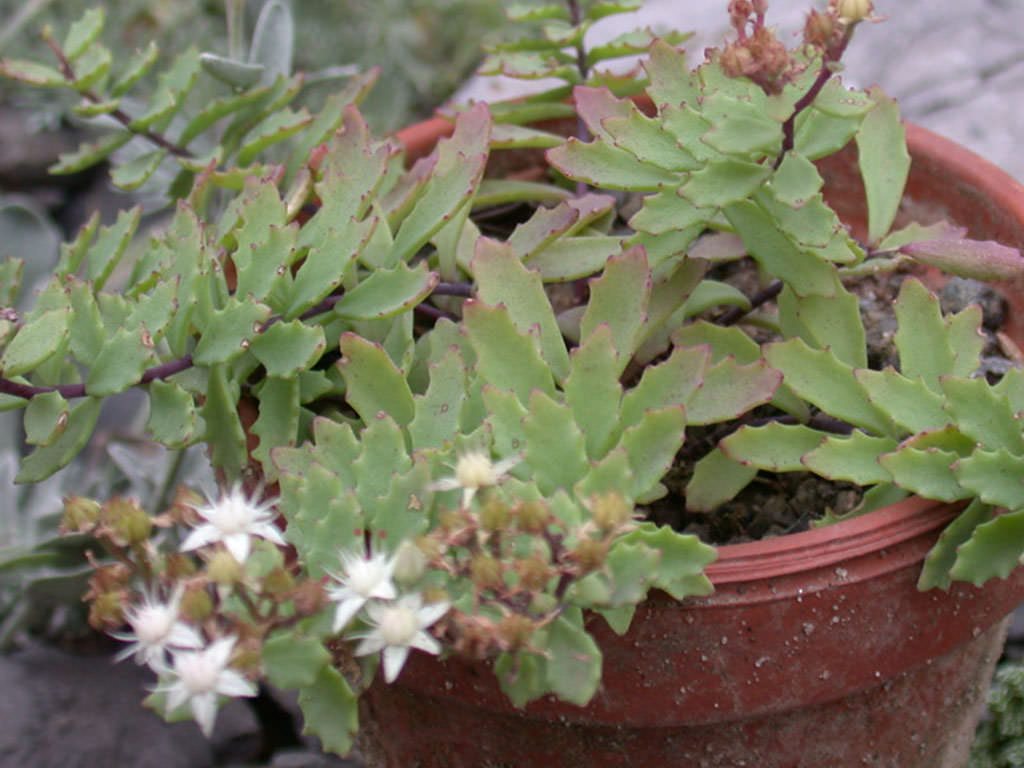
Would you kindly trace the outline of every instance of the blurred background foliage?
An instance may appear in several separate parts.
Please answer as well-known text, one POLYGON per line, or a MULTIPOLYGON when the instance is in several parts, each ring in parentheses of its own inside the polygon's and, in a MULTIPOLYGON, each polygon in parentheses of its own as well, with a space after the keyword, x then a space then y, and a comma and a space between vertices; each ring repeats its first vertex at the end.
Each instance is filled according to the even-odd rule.
MULTIPOLYGON (((481 58, 480 42, 505 35, 506 24, 501 0, 291 0, 296 26, 295 70, 312 72, 345 65, 382 68, 381 78, 364 107, 373 128, 387 132, 427 115, 470 75, 481 58)), ((62 32, 89 7, 104 6, 109 17, 102 41, 115 50, 133 50, 155 40, 165 56, 195 44, 200 50, 226 53, 227 45, 223 0, 0 0, 0 55, 47 61, 53 59, 39 33, 45 23, 62 32)), ((4 82, 0 87, 0 103, 28 106, 42 110, 52 121, 64 113, 66 94, 21 89, 4 82)), ((262 4, 260 0, 247 0, 246 24, 249 31, 262 4)), ((306 98, 314 99, 337 81, 311 89, 306 98)))

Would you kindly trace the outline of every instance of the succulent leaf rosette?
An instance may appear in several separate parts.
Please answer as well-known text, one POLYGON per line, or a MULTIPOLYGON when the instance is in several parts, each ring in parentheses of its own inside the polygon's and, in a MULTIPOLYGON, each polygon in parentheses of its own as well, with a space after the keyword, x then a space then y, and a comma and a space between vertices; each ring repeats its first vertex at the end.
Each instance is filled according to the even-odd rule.
MULTIPOLYGON (((123 652, 161 675, 149 703, 170 717, 194 717, 207 733, 225 697, 254 695, 256 679, 297 689, 306 722, 330 750, 347 753, 358 726, 358 694, 378 673, 392 683, 413 652, 490 659, 502 688, 517 706, 549 693, 583 706, 599 689, 602 657, 584 619, 595 613, 621 634, 652 588, 680 599, 709 593, 714 546, 650 519, 649 506, 664 498, 689 431, 722 428, 722 435, 694 465, 680 504, 711 514, 763 472, 808 471, 865 489, 857 515, 909 494, 968 503, 925 562, 921 588, 1003 576, 1021 560, 1024 373, 1015 367, 995 383, 976 375, 983 343, 977 306, 946 317, 924 283, 907 276, 896 301, 898 368, 869 369, 855 280, 921 263, 980 280, 1018 280, 1024 272, 1019 252, 943 225, 895 225, 910 162, 896 104, 878 89, 849 90, 835 71, 855 28, 872 14, 870 2, 833 1, 808 15, 801 45, 789 51, 766 24, 764 0, 732 0, 733 39, 691 70, 676 36, 637 32, 588 50, 583 35, 601 17, 635 9, 640 0, 514 7, 512 17, 544 25, 539 35, 493 47, 484 71, 564 80, 563 87, 513 103, 453 110, 451 135, 410 166, 397 139, 373 137, 357 108, 375 76, 356 76, 316 113, 290 107, 304 86, 275 53, 292 44, 284 25, 257 24, 251 61, 185 52, 163 73, 143 112, 129 116, 120 103, 157 60, 148 51, 121 63, 97 41, 104 14, 89 12, 54 48, 58 66, 4 59, 0 71, 30 85, 70 88, 81 96, 79 115, 106 116, 107 133, 60 161, 54 172, 71 172, 102 161, 130 142, 145 149, 112 168, 113 183, 131 190, 169 168, 170 223, 144 236, 137 206, 102 228, 95 216, 62 251, 60 261, 27 313, 15 312, 20 264, 9 259, 0 274, 0 406, 23 410, 28 445, 18 479, 37 483, 72 461, 89 439, 104 399, 137 386, 149 395, 148 437, 174 449, 204 442, 222 488, 204 497, 183 488, 167 509, 145 510, 133 499, 69 503, 64 528, 94 538, 91 621, 129 643, 123 652), (825 201, 817 161, 855 141, 866 194, 867 234, 858 240, 825 201), (488 160, 508 149, 546 150, 546 177, 504 178, 488 160), (223 98, 196 106, 187 97, 204 71, 227 81, 223 98), (723 267, 743 262, 763 286, 753 295, 722 279, 723 267), (626 77, 601 72, 603 61, 643 52, 643 68, 626 77), (487 229, 488 213, 511 208, 522 214, 506 232, 487 229), (571 139, 537 121, 567 117, 578 121, 571 139)), ((288 14, 287 5, 269 1, 265 14, 288 14)))

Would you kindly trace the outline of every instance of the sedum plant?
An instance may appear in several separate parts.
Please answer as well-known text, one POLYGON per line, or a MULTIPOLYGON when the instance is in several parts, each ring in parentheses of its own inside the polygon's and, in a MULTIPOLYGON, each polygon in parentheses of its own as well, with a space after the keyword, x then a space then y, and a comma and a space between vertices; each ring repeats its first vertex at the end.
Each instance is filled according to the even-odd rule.
MULTIPOLYGON (((88 440, 103 399, 137 386, 149 395, 148 436, 173 449, 204 443, 220 489, 204 499, 184 487, 170 503, 151 510, 132 497, 65 503, 64 529, 96 540, 89 596, 92 624, 127 642, 121 655, 151 666, 161 678, 148 703, 170 718, 193 717, 208 734, 223 697, 254 695, 257 678, 297 690, 306 725, 330 751, 348 752, 358 727, 358 694, 378 676, 392 683, 413 651, 490 659, 503 691, 519 706, 548 693, 583 706, 601 684, 601 654, 584 621, 593 612, 622 634, 652 588, 678 599, 709 593, 713 546, 650 519, 651 505, 671 499, 677 457, 698 429, 721 435, 693 469, 684 504, 710 511, 737 495, 758 471, 807 470, 865 487, 861 514, 909 491, 940 500, 972 500, 928 557, 922 588, 1003 575, 1024 553, 1017 527, 1021 504, 1012 475, 1021 461, 1019 370, 993 384, 975 376, 981 345, 976 307, 946 318, 922 283, 907 277, 897 302, 899 369, 869 370, 854 280, 924 262, 981 280, 1019 276, 1023 261, 1014 249, 967 240, 950 225, 893 227, 909 164, 896 105, 878 90, 849 91, 834 73, 856 26, 870 15, 870 2, 839 0, 809 14, 800 47, 788 51, 766 24, 763 0, 734 0, 728 5, 736 38, 692 71, 672 41, 653 40, 640 83, 649 102, 618 97, 588 70, 615 50, 587 52, 581 38, 589 22, 635 3, 549 4, 528 13, 557 22, 536 45, 573 89, 576 136, 499 126, 485 104, 463 109, 433 151, 407 166, 399 140, 372 136, 356 107, 373 77, 356 77, 316 115, 284 109, 299 77, 265 68, 243 78, 252 62, 186 53, 167 72, 144 115, 125 114, 116 103, 145 58, 118 75, 110 54, 90 47, 103 15, 89 14, 54 48, 59 68, 5 60, 8 76, 79 92, 85 108, 113 116, 115 131, 58 165, 60 171, 98 161, 120 142, 149 142, 152 151, 113 169, 114 182, 136 182, 163 162, 175 162, 171 223, 139 243, 137 208, 103 229, 94 218, 69 245, 28 311, 14 311, 20 265, 11 259, 0 271, 0 406, 22 410, 28 453, 17 477, 38 483, 72 460, 88 440), (867 197, 868 233, 859 240, 826 204, 815 163, 853 140, 867 197), (552 177, 534 182, 487 177, 492 148, 546 147, 552 177), (224 97, 190 112, 184 93, 206 69, 227 80, 224 97), (752 264, 766 286, 751 296, 721 278, 731 262, 752 264), (509 231, 482 233, 496 204, 531 203, 509 231), (907 329, 928 334, 928 344, 909 344, 907 329)), ((523 58, 505 58, 502 69, 530 75, 523 58)))

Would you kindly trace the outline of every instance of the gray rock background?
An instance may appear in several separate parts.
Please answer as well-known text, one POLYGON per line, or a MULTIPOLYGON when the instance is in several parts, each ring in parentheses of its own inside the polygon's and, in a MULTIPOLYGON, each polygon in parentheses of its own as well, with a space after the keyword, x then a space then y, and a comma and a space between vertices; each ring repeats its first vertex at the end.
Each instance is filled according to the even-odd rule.
MULTIPOLYGON (((221 711, 213 739, 207 742, 192 723, 168 725, 138 704, 151 679, 131 662, 113 666, 107 656, 75 656, 59 650, 34 647, 0 658, 0 768, 200 768, 213 765, 268 765, 283 768, 357 768, 358 762, 318 756, 315 740, 300 741, 264 755, 257 718, 245 703, 235 702, 221 711)), ((878 84, 901 101, 905 117, 961 143, 1024 180, 1024 154, 1017 150, 1022 131, 1019 118, 1024 81, 1024 0, 876 0, 876 14, 889 16, 885 23, 862 25, 847 54, 845 78, 859 85, 878 84)), ((631 17, 608 19, 591 30, 594 43, 638 24, 698 30, 700 34, 687 46, 696 60, 705 46, 720 44, 726 31, 725 0, 648 0, 644 9, 631 17)), ((44 182, 21 171, 27 154, 41 150, 37 140, 29 143, 23 152, 12 151, 9 137, 0 142, 0 176, 13 165, 14 178, 29 188, 44 182)), ((464 99, 505 99, 520 92, 521 83, 474 79, 459 94, 464 99)), ((783 33, 800 29, 807 0, 773 0, 768 15, 783 33)), ((1020 644, 1024 633, 1024 617, 1018 616, 1010 641, 1020 644)), ((276 705, 297 714, 288 698, 279 698, 276 705)), ((0 115, 0 127, 7 138, 6 116, 0 115)))

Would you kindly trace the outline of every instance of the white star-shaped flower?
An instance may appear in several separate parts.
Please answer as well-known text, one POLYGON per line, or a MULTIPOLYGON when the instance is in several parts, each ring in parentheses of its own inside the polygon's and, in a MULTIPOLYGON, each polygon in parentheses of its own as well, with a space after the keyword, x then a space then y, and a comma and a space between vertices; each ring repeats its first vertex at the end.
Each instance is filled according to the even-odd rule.
POLYGON ((477 491, 481 488, 497 485, 506 477, 509 471, 522 460, 519 456, 508 457, 495 463, 483 452, 474 451, 462 455, 456 461, 453 477, 443 478, 426 487, 430 491, 444 491, 459 488, 463 489, 462 508, 468 507, 477 491))
POLYGON ((167 603, 161 602, 148 594, 144 594, 142 604, 127 608, 125 617, 132 631, 128 633, 110 633, 114 638, 131 644, 116 655, 115 660, 119 661, 134 655, 136 663, 153 666, 163 663, 165 651, 170 648, 188 649, 201 648, 205 641, 198 630, 179 619, 179 608, 184 588, 178 584, 167 603))
POLYGON ((446 602, 423 605, 420 595, 412 594, 390 603, 374 602, 367 605, 367 612, 373 629, 364 635, 355 651, 356 656, 366 655, 382 651, 385 680, 389 683, 395 681, 403 666, 412 647, 431 654, 439 654, 440 643, 424 630, 441 618, 449 610, 450 604, 446 602))
POLYGON ((182 544, 181 551, 192 550, 221 541, 240 564, 245 562, 251 550, 251 537, 260 537, 281 546, 286 544, 281 532, 274 523, 275 514, 270 510, 276 500, 270 500, 257 504, 248 498, 240 486, 236 485, 218 501, 194 509, 206 522, 195 527, 182 544))
POLYGON ((327 588, 328 599, 338 603, 335 612, 333 627, 334 632, 340 631, 370 599, 392 600, 398 595, 392 580, 396 562, 395 558, 379 552, 368 556, 360 552, 344 552, 340 554, 342 569, 340 573, 331 572, 330 576, 338 583, 327 588))
POLYGON ((239 672, 229 667, 228 663, 236 641, 236 637, 226 637, 215 641, 201 650, 172 652, 172 666, 160 669, 162 679, 165 675, 169 680, 158 685, 154 691, 166 694, 166 710, 168 714, 185 704, 189 704, 194 718, 206 737, 211 735, 218 705, 218 695, 231 697, 240 696, 251 697, 257 694, 257 687, 239 672))

